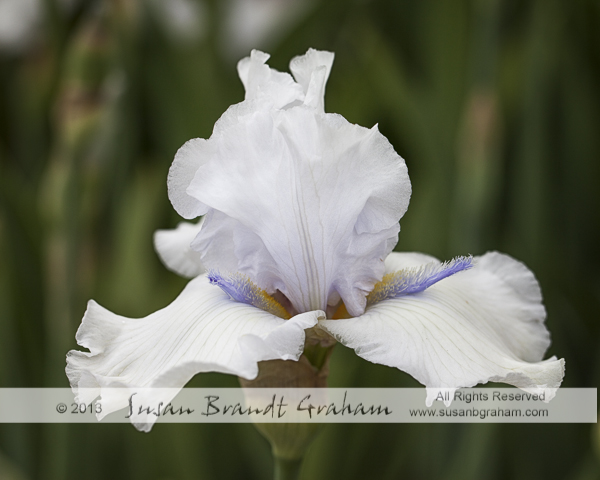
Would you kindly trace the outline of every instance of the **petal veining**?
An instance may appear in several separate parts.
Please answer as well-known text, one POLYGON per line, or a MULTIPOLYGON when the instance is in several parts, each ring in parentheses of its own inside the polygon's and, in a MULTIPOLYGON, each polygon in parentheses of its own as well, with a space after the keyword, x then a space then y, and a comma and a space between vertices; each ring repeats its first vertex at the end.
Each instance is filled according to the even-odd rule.
MULTIPOLYGON (((219 212, 220 218, 229 217, 227 235, 223 220, 208 219, 192 247, 203 252, 203 262, 209 268, 243 273, 268 292, 281 291, 298 311, 324 310, 330 298, 339 293, 351 314, 358 315, 364 310, 366 295, 383 276, 385 258, 397 240, 398 222, 406 210, 411 190, 405 163, 376 128, 368 129, 349 123, 339 115, 317 113, 314 109, 301 106, 283 110, 259 110, 225 123, 209 141, 209 148, 202 142, 195 142, 181 149, 198 168, 193 179, 181 180, 179 173, 189 176, 192 169, 179 168, 176 178, 170 177, 170 188, 190 182, 185 194, 201 205, 219 212), (231 257, 237 258, 238 268, 224 268, 208 252, 207 243, 232 245, 231 257), (254 254, 241 255, 247 241, 255 245, 254 254), (219 237, 215 237, 215 229, 220 229, 219 237)), ((189 211, 178 193, 170 196, 175 208, 183 215, 189 211)))
MULTIPOLYGON (((272 359, 297 360, 302 353, 305 339, 304 330, 315 325, 318 318, 324 318, 324 312, 310 312, 285 320, 254 307, 233 301, 219 288, 211 284, 204 275, 189 282, 178 298, 165 308, 141 319, 131 319, 116 315, 91 300, 76 337, 79 345, 88 348, 90 352, 70 351, 67 358, 67 374, 74 390, 82 389, 83 401, 88 402, 101 393, 103 404, 103 415, 127 406, 126 389, 118 396, 119 389, 112 388, 103 393, 104 387, 133 387, 182 388, 196 373, 210 371, 233 374, 250 379, 255 378, 258 372, 257 362, 272 359), (111 407, 104 409, 104 402, 111 407)), ((167 402, 171 399, 158 398, 154 400, 167 402)))
MULTIPOLYGON (((357 318, 342 320, 327 320, 319 322, 320 326, 346 346, 354 348, 358 355, 370 361, 398 368, 410 374, 431 390, 428 402, 433 400, 436 389, 467 387, 490 381, 504 382, 533 392, 558 388, 564 375, 564 360, 554 357, 542 360, 550 341, 548 332, 544 325, 545 310, 541 302, 541 293, 535 277, 523 264, 507 256, 493 252, 478 258, 473 268, 439 282, 420 293, 382 301, 367 308, 365 314, 357 318)), ((394 269, 412 267, 419 262, 431 258, 418 254, 393 254, 387 264, 393 264, 394 269)))

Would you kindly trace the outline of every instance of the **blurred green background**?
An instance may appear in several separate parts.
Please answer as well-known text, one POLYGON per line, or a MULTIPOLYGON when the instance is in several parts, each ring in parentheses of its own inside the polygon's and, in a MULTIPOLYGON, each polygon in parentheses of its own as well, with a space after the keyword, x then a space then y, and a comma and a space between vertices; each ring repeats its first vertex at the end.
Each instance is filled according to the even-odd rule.
MULTIPOLYGON (((340 113, 351 122, 370 127, 376 123, 406 161, 414 188, 410 208, 403 219, 398 250, 425 252, 443 258, 498 249, 524 261, 537 275, 543 289, 553 341, 548 354, 566 358, 565 387, 598 387, 600 375, 600 2, 592 0, 352 0, 223 0, 218 2, 201 0, 0 0, 0 387, 66 387, 65 353, 76 346, 74 336, 89 298, 122 315, 142 317, 169 303, 186 283, 162 267, 152 247, 153 230, 174 227, 180 220, 167 199, 166 175, 177 148, 192 137, 209 137, 214 123, 229 105, 243 100, 243 89, 235 70, 236 62, 256 47, 272 53, 271 66, 284 71, 290 59, 311 47, 335 51, 336 57, 326 94, 326 111, 340 113)), ((588 480, 600 478, 600 432, 597 425, 540 424, 414 425, 328 425, 311 447, 303 470, 304 479, 551 479, 588 480)), ((264 479, 273 476, 268 443, 249 425, 156 425, 150 434, 142 434, 129 425, 0 425, 0 479, 264 479)), ((332 358, 330 387, 402 387, 418 385, 406 373, 368 363, 338 344, 332 358)), ((191 386, 237 386, 237 378, 216 374, 196 376, 191 386)))

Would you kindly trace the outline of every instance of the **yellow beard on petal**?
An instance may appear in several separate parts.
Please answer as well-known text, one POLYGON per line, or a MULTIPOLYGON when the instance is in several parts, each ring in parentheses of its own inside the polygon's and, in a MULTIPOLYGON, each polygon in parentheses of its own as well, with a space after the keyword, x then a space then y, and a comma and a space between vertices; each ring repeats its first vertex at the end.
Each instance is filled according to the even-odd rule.
POLYGON ((211 283, 217 285, 233 299, 242 303, 252 305, 283 319, 291 319, 290 315, 283 305, 253 282, 247 276, 240 273, 235 273, 224 276, 216 271, 209 271, 208 276, 211 283))
POLYGON ((246 280, 249 288, 252 293, 251 304, 274 315, 287 320, 287 319, 292 318, 285 308, 276 300, 264 290, 260 288, 249 279, 246 276, 246 280))
POLYGON ((367 305, 372 305, 386 299, 393 297, 398 284, 402 282, 405 275, 403 270, 386 274, 380 282, 376 283, 373 289, 367 297, 367 305))
POLYGON ((387 299, 398 298, 401 296, 419 293, 434 285, 438 282, 444 279, 473 267, 473 259, 470 255, 469 257, 459 256, 448 262, 441 263, 437 262, 432 262, 416 267, 402 269, 395 272, 384 275, 383 279, 375 285, 373 289, 367 297, 367 305, 372 305, 387 299))

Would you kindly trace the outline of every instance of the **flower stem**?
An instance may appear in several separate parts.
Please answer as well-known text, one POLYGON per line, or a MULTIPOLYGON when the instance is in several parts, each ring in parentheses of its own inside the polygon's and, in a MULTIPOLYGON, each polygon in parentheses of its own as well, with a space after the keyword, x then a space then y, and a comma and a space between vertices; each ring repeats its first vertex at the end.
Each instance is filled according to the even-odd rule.
POLYGON ((299 477, 300 470, 303 458, 291 459, 274 456, 274 480, 297 480, 299 477))
MULTIPOLYGON (((274 465, 274 480, 298 480, 302 461, 310 445, 320 430, 321 425, 317 423, 254 423, 255 428, 271 443, 274 465)), ((253 388, 322 388, 326 387, 329 354, 317 356, 320 360, 319 368, 312 365, 306 356, 302 355, 298 361, 273 360, 259 363, 259 375, 253 380, 239 379, 247 400, 252 398, 253 388)))

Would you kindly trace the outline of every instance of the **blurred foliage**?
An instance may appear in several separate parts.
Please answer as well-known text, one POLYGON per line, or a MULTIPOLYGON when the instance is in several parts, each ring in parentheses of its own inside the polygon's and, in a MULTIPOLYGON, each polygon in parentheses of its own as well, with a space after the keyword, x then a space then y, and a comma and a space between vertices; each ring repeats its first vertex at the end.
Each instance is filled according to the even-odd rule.
MULTIPOLYGON (((286 29, 272 35, 292 0, 254 0, 255 7, 282 4, 251 45, 237 37, 232 7, 246 1, 144 0, 67 1, 40 0, 37 22, 18 48, 0 43, 0 387, 69 386, 64 373, 64 354, 76 345, 74 336, 89 297, 126 316, 143 316, 169 303, 186 283, 162 266, 151 248, 153 230, 174 227, 179 219, 168 203, 165 178, 176 149, 191 137, 208 137, 221 112, 244 97, 235 69, 238 52, 262 47, 272 54, 271 66, 286 71, 288 60, 312 47, 335 51, 336 58, 327 91, 325 108, 367 128, 376 123, 407 162, 414 189, 410 209, 402 221, 399 250, 420 251, 446 258, 498 249, 524 261, 537 275, 544 293, 553 342, 548 354, 567 358, 566 387, 597 387, 600 379, 600 276, 600 3, 595 0, 314 0, 285 18, 286 29), (172 5, 180 9, 178 15, 167 15, 172 5)), ((600 479, 600 432, 597 425, 417 425, 338 425, 327 426, 309 451, 302 478, 519 479, 600 479)), ((0 425, 0 479, 270 479, 271 461, 267 442, 249 425, 157 425, 150 434, 141 434, 129 425, 7 425, 0 425)), ((340 345, 332 358, 330 387, 394 387, 417 386, 407 374, 363 361, 340 345)), ((236 378, 205 373, 192 380, 192 386, 237 386, 236 378)), ((248 27, 240 17, 239 32, 248 27)))

